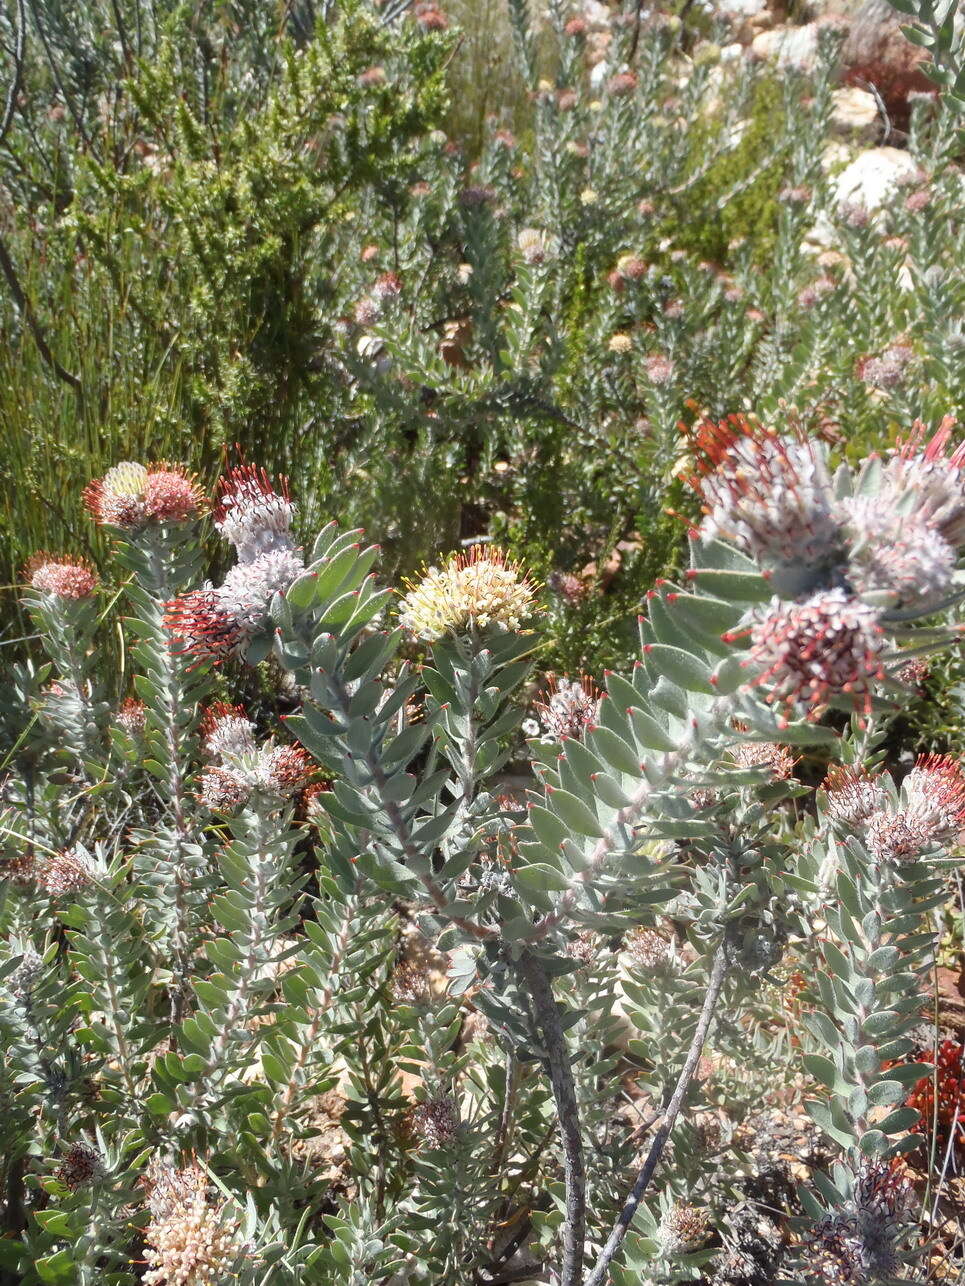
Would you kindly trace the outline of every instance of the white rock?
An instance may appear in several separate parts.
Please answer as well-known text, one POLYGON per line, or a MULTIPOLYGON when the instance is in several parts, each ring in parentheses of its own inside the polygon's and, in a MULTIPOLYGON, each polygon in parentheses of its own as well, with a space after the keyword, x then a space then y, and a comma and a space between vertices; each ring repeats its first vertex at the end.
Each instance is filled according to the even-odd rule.
POLYGON ((902 184, 913 182, 918 172, 918 166, 907 152, 890 146, 883 146, 862 151, 839 175, 832 183, 834 201, 840 207, 847 204, 860 205, 870 212, 878 211, 887 203, 902 184))
POLYGON ((749 44, 757 34, 773 26, 774 19, 772 10, 767 0, 716 0, 715 7, 718 13, 727 18, 734 32, 741 41, 749 44))
POLYGON ((842 171, 849 165, 854 155, 854 149, 839 140, 829 140, 822 149, 821 158, 822 168, 826 175, 842 171))
MULTIPOLYGON (((908 153, 892 147, 879 147, 863 150, 835 177, 830 178, 831 201, 838 209, 850 205, 861 207, 874 217, 887 205, 896 200, 899 189, 918 175, 918 168, 908 153)), ((840 249, 837 229, 826 214, 822 213, 804 238, 804 249, 817 256, 826 251, 836 251, 840 249)), ((908 274, 899 270, 898 284, 908 289, 908 274)))
POLYGON ((874 95, 867 91, 853 86, 835 89, 832 93, 831 126, 839 134, 852 135, 856 134, 868 140, 874 139, 878 134, 880 123, 878 104, 874 95))
POLYGON ((720 12, 728 16, 750 18, 759 16, 766 12, 768 7, 767 0, 718 0, 717 7, 720 12))
POLYGON ((754 38, 751 46, 753 53, 762 59, 775 61, 779 68, 791 68, 803 71, 812 71, 816 64, 818 48, 818 27, 816 23, 809 23, 802 26, 781 27, 761 33, 754 38))

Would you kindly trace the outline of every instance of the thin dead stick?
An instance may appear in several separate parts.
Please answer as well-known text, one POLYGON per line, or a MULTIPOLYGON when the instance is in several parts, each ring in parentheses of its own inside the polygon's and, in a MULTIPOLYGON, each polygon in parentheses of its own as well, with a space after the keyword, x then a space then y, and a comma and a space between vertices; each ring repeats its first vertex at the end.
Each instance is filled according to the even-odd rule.
POLYGON ((726 958, 725 944, 721 943, 714 956, 707 991, 692 1042, 662 1123, 653 1140, 649 1153, 624 1207, 585 1286, 602 1286, 608 1277, 609 1267, 627 1232, 656 1168, 673 1128, 700 1057, 701 1051, 712 1021, 725 976, 726 958))
POLYGON ((44 362, 53 370, 57 377, 80 393, 82 389, 81 380, 62 366, 53 355, 31 303, 22 287, 4 240, 0 236, 0 270, 5 278, 16 305, 28 327, 44 362))
POLYGON ((582 1281, 586 1211, 586 1178, 575 1086, 559 1010, 548 975, 537 957, 525 950, 518 963, 521 977, 533 1006, 533 1012, 546 1053, 546 1061, 555 1102, 563 1148, 566 1216, 563 1233, 563 1258, 560 1273, 560 1286, 579 1286, 582 1281))
POLYGON ((13 56, 14 68, 5 103, 3 117, 0 123, 0 145, 5 141, 13 120, 22 81, 25 47, 26 25, 26 13, 24 0, 17 0, 17 20, 14 51, 13 56))

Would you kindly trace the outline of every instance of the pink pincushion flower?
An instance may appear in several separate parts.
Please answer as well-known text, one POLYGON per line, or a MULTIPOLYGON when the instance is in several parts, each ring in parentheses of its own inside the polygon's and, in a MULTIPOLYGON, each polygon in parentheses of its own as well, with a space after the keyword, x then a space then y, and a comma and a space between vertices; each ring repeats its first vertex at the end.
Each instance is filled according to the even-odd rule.
POLYGON ((101 478, 93 480, 84 490, 83 500, 96 523, 128 530, 137 530, 153 523, 160 525, 185 522, 201 516, 206 510, 207 502, 196 480, 181 466, 162 462, 146 465, 126 460, 113 467, 101 478))
POLYGON ((32 556, 25 568, 25 576, 31 588, 58 598, 76 600, 88 598, 94 593, 98 583, 97 575, 85 560, 66 555, 54 555, 41 552, 32 556))
POLYGON ((651 383, 657 386, 665 385, 672 379, 675 367, 674 361, 661 354, 654 354, 647 357, 644 364, 647 376, 651 383))
POLYGON ((636 75, 629 71, 614 75, 608 80, 606 88, 611 97, 628 97, 634 93, 639 83, 636 75))
POLYGON ((836 694, 848 697, 858 711, 869 713, 875 681, 884 677, 881 659, 885 640, 874 610, 839 589, 817 592, 803 601, 787 602, 776 598, 753 615, 749 629, 751 645, 750 654, 744 664, 758 670, 754 682, 766 690, 766 699, 791 711, 802 707, 809 718, 817 718, 836 694))
POLYGON ((433 7, 425 7, 416 16, 416 20, 421 28, 425 31, 443 31, 449 28, 449 21, 446 15, 440 10, 433 7))
POLYGON ((146 722, 146 707, 144 702, 136 698, 131 697, 123 701, 115 717, 116 724, 120 727, 131 737, 137 737, 144 731, 146 722))
POLYGON ((144 488, 143 500, 147 516, 160 524, 186 522, 200 515, 206 503, 195 481, 182 471, 168 467, 158 467, 150 469, 144 488))
POLYGON ((858 360, 856 368, 857 377, 868 386, 880 389, 889 390, 902 384, 908 368, 913 361, 915 355, 912 346, 905 344, 894 344, 886 348, 879 356, 864 356, 858 360))

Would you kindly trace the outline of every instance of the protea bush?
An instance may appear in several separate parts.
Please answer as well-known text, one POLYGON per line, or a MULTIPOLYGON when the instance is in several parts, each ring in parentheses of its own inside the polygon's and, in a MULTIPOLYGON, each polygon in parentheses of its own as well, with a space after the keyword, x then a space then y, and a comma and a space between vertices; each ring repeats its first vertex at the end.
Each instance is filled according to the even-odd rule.
POLYGON ((639 654, 628 672, 538 676, 546 588, 491 542, 445 552, 397 592, 378 579, 379 548, 329 522, 311 542, 297 535, 298 489, 246 462, 227 469, 211 502, 180 466, 119 462, 85 491, 88 513, 109 532, 114 553, 103 583, 73 555, 40 553, 23 570, 24 600, 47 658, 12 668, 5 701, 11 744, 3 775, 0 1023, 7 1053, 0 1082, 5 1223, 0 1266, 6 1282, 149 1283, 582 1283, 918 1280, 934 1250, 928 1218, 958 1143, 950 1054, 926 1024, 949 879, 965 817, 965 768, 952 756, 884 757, 885 740, 925 658, 959 639, 965 452, 952 422, 908 425, 898 446, 853 465, 788 421, 701 421, 688 470, 696 502, 686 571, 652 586, 636 622, 639 654), (768 1171, 744 1120, 764 1105, 811 1119, 807 1162, 769 1192, 769 1235, 745 1215, 768 1171), (226 570, 205 581, 200 539, 207 516, 233 553, 226 570), (939 1065, 940 1130, 922 1114, 939 1065))

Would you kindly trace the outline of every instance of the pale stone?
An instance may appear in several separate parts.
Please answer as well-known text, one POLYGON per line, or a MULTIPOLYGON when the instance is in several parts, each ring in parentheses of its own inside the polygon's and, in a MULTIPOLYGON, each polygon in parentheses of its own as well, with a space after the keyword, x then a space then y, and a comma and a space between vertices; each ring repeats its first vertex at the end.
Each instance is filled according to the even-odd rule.
POLYGON ((837 133, 848 135, 856 135, 867 141, 872 141, 877 137, 881 126, 878 102, 872 93, 852 86, 835 89, 832 93, 831 126, 837 133))
POLYGON ((778 67, 812 72, 816 64, 818 48, 818 24, 809 23, 802 26, 781 27, 761 33, 754 38, 751 47, 754 54, 763 60, 774 61, 778 67))
POLYGON ((850 204, 860 205, 871 213, 877 211, 890 201, 900 186, 914 182, 918 174, 918 167, 908 152, 888 146, 864 150, 845 168, 833 183, 834 200, 839 207, 850 204))
POLYGON ((745 43, 750 43, 757 34, 772 27, 774 22, 773 12, 767 0, 717 0, 716 10, 728 20, 736 36, 745 43))
POLYGON ((853 149, 840 141, 834 140, 829 140, 822 150, 821 163, 824 173, 829 175, 842 172, 850 164, 854 154, 853 149))

